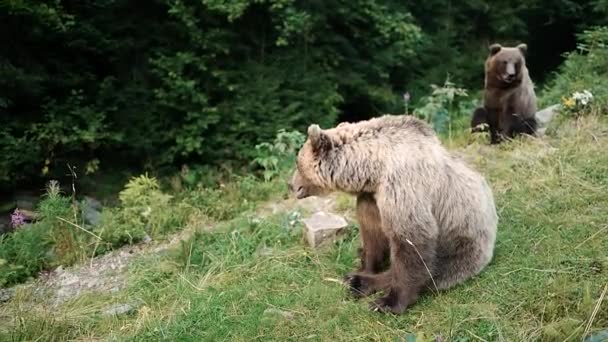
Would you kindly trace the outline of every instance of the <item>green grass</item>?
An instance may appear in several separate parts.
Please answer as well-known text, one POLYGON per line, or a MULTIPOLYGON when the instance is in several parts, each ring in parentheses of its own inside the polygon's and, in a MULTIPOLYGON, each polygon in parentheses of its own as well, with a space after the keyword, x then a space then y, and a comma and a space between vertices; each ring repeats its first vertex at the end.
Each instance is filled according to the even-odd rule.
MULTIPOLYGON (((353 228, 342 240, 319 250, 312 250, 303 243, 300 224, 290 225, 289 211, 261 219, 251 211, 218 211, 218 218, 229 218, 211 231, 201 229, 191 239, 168 251, 139 258, 129 269, 128 288, 115 294, 83 295, 56 308, 51 308, 26 288, 19 289, 14 300, 0 307, 0 340, 102 340, 269 341, 405 341, 408 334, 418 335, 420 341, 434 340, 440 334, 444 341, 580 341, 596 305, 600 305, 591 325, 591 332, 608 327, 608 298, 598 304, 601 292, 608 283, 608 120, 592 117, 565 123, 543 140, 521 139, 498 147, 475 142, 463 145, 470 138, 460 137, 449 143, 487 176, 494 191, 500 219, 494 260, 483 273, 461 285, 438 295, 424 297, 401 316, 378 314, 367 309, 368 299, 354 301, 337 280, 357 266, 356 249, 359 245, 357 227, 353 228), (112 304, 136 300, 144 303, 135 314, 117 317, 105 317, 99 313, 112 304), (287 313, 267 313, 267 309, 277 309, 287 313)), ((341 197, 337 206, 340 210, 348 210, 353 201, 341 197)), ((278 182, 266 189, 260 200, 279 188, 278 182)))

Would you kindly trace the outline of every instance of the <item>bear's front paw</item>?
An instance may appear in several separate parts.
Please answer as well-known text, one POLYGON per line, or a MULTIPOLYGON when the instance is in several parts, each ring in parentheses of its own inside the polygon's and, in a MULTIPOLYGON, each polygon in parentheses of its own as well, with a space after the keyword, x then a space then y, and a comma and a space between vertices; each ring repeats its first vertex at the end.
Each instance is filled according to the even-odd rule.
POLYGON ((374 282, 373 276, 359 273, 351 273, 345 276, 345 282, 349 288, 351 295, 356 298, 359 298, 370 295, 376 291, 375 286, 373 286, 374 282))
POLYGON ((394 291, 390 291, 387 295, 377 299, 370 304, 370 310, 374 311, 378 311, 383 313, 387 313, 400 314, 404 312, 407 306, 402 299, 397 296, 394 291))

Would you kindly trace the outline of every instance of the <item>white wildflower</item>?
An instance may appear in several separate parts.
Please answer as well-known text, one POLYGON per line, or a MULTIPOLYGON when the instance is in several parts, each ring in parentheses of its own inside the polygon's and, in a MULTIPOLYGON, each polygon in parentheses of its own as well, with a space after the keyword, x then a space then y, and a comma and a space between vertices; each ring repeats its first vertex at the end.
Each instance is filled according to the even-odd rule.
POLYGON ((586 90, 582 91, 584 92, 574 92, 572 96, 573 99, 579 104, 583 106, 587 106, 591 101, 593 99, 593 95, 590 91, 586 90))

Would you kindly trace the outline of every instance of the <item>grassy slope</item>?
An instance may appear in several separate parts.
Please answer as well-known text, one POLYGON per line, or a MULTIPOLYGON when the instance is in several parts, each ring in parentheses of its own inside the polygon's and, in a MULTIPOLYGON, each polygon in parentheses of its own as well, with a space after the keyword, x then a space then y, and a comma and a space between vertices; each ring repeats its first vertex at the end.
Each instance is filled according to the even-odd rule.
MULTIPOLYGON (((494 190, 500 217, 499 232, 494 261, 480 276, 437 296, 424 297, 403 316, 389 316, 367 311, 367 300, 353 301, 336 280, 356 266, 355 250, 359 243, 356 228, 342 241, 319 251, 309 250, 301 240, 301 226, 290 226, 288 212, 260 220, 250 212, 222 225, 212 233, 201 232, 179 249, 141 259, 130 268, 129 289, 114 294, 82 296, 55 309, 42 304, 24 305, 32 296, 25 290, 19 291, 13 301, 0 308, 0 339, 57 339, 184 340, 202 341, 297 340, 327 341, 340 340, 380 341, 403 340, 410 331, 430 341, 440 334, 444 341, 477 341, 580 340, 604 286, 608 283, 608 153, 608 121, 588 117, 576 125, 568 122, 546 139, 517 141, 495 148, 476 142, 459 148, 488 178, 494 190), (99 312, 111 303, 120 303, 137 299, 144 303, 135 314, 115 318, 102 316, 99 312), (288 316, 264 312, 270 307, 289 312, 288 316)), ((603 303, 593 321, 592 330, 608 326, 608 303, 603 303)), ((465 144, 455 142, 454 148, 465 144)))

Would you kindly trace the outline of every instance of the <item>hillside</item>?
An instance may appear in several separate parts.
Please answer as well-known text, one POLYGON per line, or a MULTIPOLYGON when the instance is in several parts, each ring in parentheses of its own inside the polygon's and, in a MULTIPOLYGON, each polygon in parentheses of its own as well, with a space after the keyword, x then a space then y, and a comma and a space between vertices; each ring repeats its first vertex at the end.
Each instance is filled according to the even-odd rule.
MULTIPOLYGON (((604 297, 608 283, 608 161, 608 119, 592 115, 574 120, 560 120, 550 127, 547 136, 540 139, 524 138, 496 147, 464 135, 445 143, 455 152, 462 155, 488 178, 495 195, 499 216, 499 230, 494 261, 482 274, 460 286, 435 296, 426 296, 401 316, 384 315, 367 310, 367 300, 353 301, 340 282, 341 277, 356 265, 356 249, 359 244, 356 221, 342 240, 318 250, 310 249, 302 240, 301 217, 310 211, 312 205, 285 198, 285 174, 265 184, 262 189, 249 188, 256 204, 216 220, 204 220, 194 214, 184 221, 185 231, 150 242, 123 248, 73 267, 63 269, 16 287, 7 302, 0 305, 0 340, 138 340, 247 341, 251 340, 378 341, 412 340, 412 334, 424 341, 574 341, 608 327, 608 304, 604 297)), ((349 216, 354 201, 344 195, 336 195, 327 202, 313 204, 349 216)), ((224 200, 224 206, 240 202, 224 200)))

